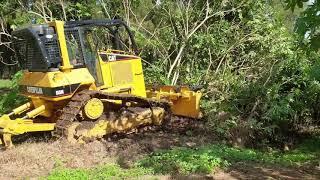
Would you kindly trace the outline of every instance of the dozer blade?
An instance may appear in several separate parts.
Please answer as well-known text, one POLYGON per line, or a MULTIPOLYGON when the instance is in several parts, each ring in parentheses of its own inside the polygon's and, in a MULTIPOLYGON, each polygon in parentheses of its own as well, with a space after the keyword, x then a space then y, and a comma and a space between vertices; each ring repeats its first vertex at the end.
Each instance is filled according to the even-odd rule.
POLYGON ((170 102, 171 108, 172 113, 175 115, 199 119, 203 116, 200 110, 200 101, 202 94, 200 91, 194 92, 196 91, 192 91, 189 87, 185 86, 158 86, 156 87, 151 87, 147 89, 147 97, 150 98, 158 99, 159 100, 164 99, 170 102))
POLYGON ((0 117, 0 145, 2 145, 7 148, 9 148, 13 146, 11 139, 12 136, 16 135, 20 135, 28 132, 47 131, 51 131, 54 129, 55 123, 34 123, 33 120, 24 118, 20 118, 12 119, 9 116, 17 113, 9 113, 11 114, 7 114, 0 117))
POLYGON ((13 146, 13 144, 11 138, 12 135, 10 134, 2 134, 2 136, 0 138, 0 145, 4 146, 6 148, 12 148, 13 146))

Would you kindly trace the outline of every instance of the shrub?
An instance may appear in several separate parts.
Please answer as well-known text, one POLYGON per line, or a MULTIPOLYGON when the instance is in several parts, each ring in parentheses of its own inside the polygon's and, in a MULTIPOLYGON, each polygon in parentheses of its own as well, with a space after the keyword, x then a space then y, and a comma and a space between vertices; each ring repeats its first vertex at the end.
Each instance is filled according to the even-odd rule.
POLYGON ((8 112, 14 108, 22 104, 26 101, 26 98, 23 97, 19 95, 19 91, 18 82, 20 79, 22 75, 22 72, 18 72, 13 76, 11 81, 10 92, 8 92, 3 95, 1 95, 0 100, 0 114, 3 114, 8 112))

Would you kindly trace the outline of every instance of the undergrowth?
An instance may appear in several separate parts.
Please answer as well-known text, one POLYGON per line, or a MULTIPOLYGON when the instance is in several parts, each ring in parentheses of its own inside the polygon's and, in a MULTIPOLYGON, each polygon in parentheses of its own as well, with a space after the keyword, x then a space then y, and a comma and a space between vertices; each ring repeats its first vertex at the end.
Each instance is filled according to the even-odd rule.
POLYGON ((320 138, 307 139, 293 150, 288 152, 272 151, 266 152, 250 149, 241 149, 227 146, 221 144, 209 145, 197 148, 178 148, 156 152, 136 162, 136 165, 130 169, 122 169, 119 165, 113 164, 105 165, 90 169, 72 169, 64 168, 63 164, 50 173, 47 179, 52 180, 59 179, 128 179, 140 179, 138 178, 145 175, 166 174, 180 174, 184 175, 202 173, 212 173, 218 168, 227 168, 233 164, 239 162, 244 162, 249 163, 251 162, 263 164, 273 165, 277 167, 298 167, 308 165, 317 165, 320 157, 320 138))
POLYGON ((138 162, 138 167, 150 168, 154 173, 167 174, 169 173, 174 174, 207 173, 211 173, 217 168, 226 167, 236 162, 253 162, 267 164, 273 164, 283 166, 299 166, 311 163, 318 163, 316 162, 320 157, 320 138, 307 140, 292 151, 286 153, 278 151, 265 152, 249 149, 239 149, 220 144, 214 145, 210 145, 198 148, 178 148, 154 153, 138 162))
POLYGON ((151 174, 149 173, 151 172, 144 168, 138 168, 140 167, 129 169, 124 169, 119 166, 120 165, 112 164, 108 164, 110 165, 106 165, 99 167, 91 169, 71 169, 61 168, 61 167, 54 170, 46 179, 51 180, 77 179, 79 180, 84 179, 82 180, 93 179, 128 179, 126 178, 134 179, 138 179, 138 177, 147 174, 151 174))
POLYGON ((9 84, 6 80, 5 86, 11 90, 7 92, 2 93, 0 97, 0 115, 8 112, 14 108, 18 106, 24 104, 22 103, 26 102, 26 98, 23 97, 19 95, 19 91, 18 82, 21 77, 22 77, 22 73, 21 72, 17 72, 13 77, 10 83, 9 84))

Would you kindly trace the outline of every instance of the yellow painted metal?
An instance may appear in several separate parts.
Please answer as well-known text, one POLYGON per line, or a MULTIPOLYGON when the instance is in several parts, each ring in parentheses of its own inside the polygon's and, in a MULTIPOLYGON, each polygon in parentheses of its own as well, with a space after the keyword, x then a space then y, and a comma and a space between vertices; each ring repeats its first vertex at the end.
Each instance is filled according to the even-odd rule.
POLYGON ((164 113, 165 113, 163 108, 156 108, 150 109, 148 108, 142 111, 141 112, 140 110, 138 114, 132 114, 128 116, 121 116, 120 118, 113 120, 107 119, 99 120, 93 127, 89 129, 83 129, 79 130, 78 129, 76 133, 76 127, 80 124, 76 123, 69 129, 68 130, 68 139, 71 143, 75 141, 71 139, 74 137, 74 134, 79 137, 78 142, 82 143, 83 138, 84 139, 91 138, 100 138, 107 134, 113 133, 116 132, 121 132, 131 130, 142 125, 151 125, 149 124, 161 125, 163 122, 164 117, 164 113))
MULTIPOLYGON (((76 69, 73 69, 69 72, 63 72, 59 71, 55 72, 45 72, 47 73, 39 72, 32 72, 24 71, 21 81, 20 80, 19 85, 35 87, 49 88, 62 87, 71 87, 72 84, 76 84, 90 86, 95 83, 95 81, 93 77, 90 73, 87 68, 80 68, 76 69)), ((46 97, 46 96, 39 94, 35 95, 26 93, 24 93, 25 96, 30 97, 30 98, 35 97, 51 101, 59 101, 70 98, 67 93, 63 96, 46 97)))
MULTIPOLYGON (((66 87, 71 89, 71 85, 78 85, 78 88, 84 86, 88 89, 96 90, 94 77, 90 73, 87 68, 80 68, 78 69, 73 69, 69 71, 45 72, 47 73, 39 72, 32 72, 24 71, 21 81, 20 80, 19 85, 30 87, 40 87, 43 89, 47 88, 49 89, 53 89, 57 87, 66 87)), ((66 100, 70 99, 73 95, 73 94, 77 89, 75 91, 69 94, 65 94, 62 96, 47 96, 40 94, 30 94, 26 92, 22 92, 22 96, 23 95, 31 99, 32 105, 37 108, 45 104, 46 110, 40 115, 46 117, 52 117, 52 115, 57 109, 62 107, 66 100)))
POLYGON ((133 79, 132 64, 130 61, 122 61, 124 62, 119 61, 121 62, 111 63, 111 72, 113 85, 116 86, 127 84, 131 84, 133 83, 133 79))
POLYGON ((147 90, 147 96, 148 98, 152 98, 160 100, 160 99, 164 99, 169 101, 171 105, 171 109, 173 114, 187 117, 195 118, 198 119, 202 117, 202 114, 200 110, 200 101, 202 94, 201 92, 195 92, 191 90, 186 86, 177 87, 175 86, 161 86, 157 89, 153 89, 151 88, 147 90))
POLYGON ((68 53, 66 40, 64 30, 64 21, 54 21, 49 23, 49 26, 53 26, 55 29, 58 36, 58 40, 61 54, 62 60, 62 64, 63 64, 60 68, 61 70, 66 71, 70 71, 73 67, 70 63, 68 53))
POLYGON ((35 118, 36 117, 45 111, 45 105, 42 105, 33 110, 25 114, 28 115, 25 117, 30 118, 35 118))
MULTIPOLYGON (((52 88, 64 86, 68 87, 72 84, 74 84, 89 85, 94 84, 95 80, 94 79, 90 73, 87 68, 79 68, 77 69, 73 69, 69 72, 63 72, 59 71, 53 72, 45 72, 47 73, 39 72, 31 72, 25 71, 21 80, 19 83, 19 85, 31 86, 36 87, 52 88)), ((53 101, 56 100, 53 98, 59 98, 57 97, 52 98, 54 99, 50 99, 53 101)), ((41 96, 41 94, 40 94, 36 96, 41 96)))
POLYGON ((37 109, 40 107, 41 107, 40 109, 42 109, 41 113, 39 114, 35 113, 37 112, 31 112, 33 113, 28 112, 31 117, 34 114, 36 116, 40 115, 44 117, 51 117, 53 114, 56 108, 59 107, 59 102, 56 102, 48 101, 40 97, 32 97, 31 100, 34 108, 37 109), (41 106, 43 106, 44 104, 45 108, 42 107, 41 106))
POLYGON ((0 119, 0 133, 2 136, 1 138, 2 140, 0 144, 4 145, 8 147, 12 146, 11 137, 13 135, 18 135, 23 134, 28 132, 47 131, 51 131, 54 129, 55 123, 34 123, 33 120, 29 119, 25 119, 19 118, 13 120, 7 115, 3 115, 0 119))
POLYGON ((87 117, 92 120, 96 120, 97 119, 102 115, 104 110, 104 106, 102 101, 96 98, 93 98, 89 100, 84 107, 84 112, 86 116, 87 117))
MULTIPOLYGON (((119 61, 103 61, 99 56, 99 63, 101 66, 102 76, 104 81, 104 85, 100 86, 99 89, 108 92, 128 93, 142 97, 146 97, 146 92, 143 72, 141 58, 137 56, 130 55, 126 55, 127 60, 119 61)), ((103 53, 107 55, 115 56, 120 54, 113 53, 117 51, 112 50, 108 50, 103 52, 100 51, 99 53, 103 53)))
POLYGON ((19 107, 12 110, 13 112, 13 114, 18 115, 26 111, 32 107, 30 106, 32 106, 30 102, 29 102, 25 104, 20 106, 19 107))
POLYGON ((6 134, 8 133, 4 134, 3 134, 1 138, 0 136, 0 145, 2 145, 6 147, 7 148, 12 148, 13 146, 12 140, 11 139, 12 135, 10 134, 6 134))

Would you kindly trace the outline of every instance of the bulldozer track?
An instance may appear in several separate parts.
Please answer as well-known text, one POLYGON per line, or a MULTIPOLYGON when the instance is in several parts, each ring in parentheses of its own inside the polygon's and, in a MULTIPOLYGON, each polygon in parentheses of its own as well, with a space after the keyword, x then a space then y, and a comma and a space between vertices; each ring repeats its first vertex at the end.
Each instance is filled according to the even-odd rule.
MULTIPOLYGON (((165 112, 164 120, 163 125, 168 124, 171 118, 171 110, 169 102, 162 100, 158 100, 149 98, 145 98, 129 94, 120 94, 108 93, 100 91, 90 90, 82 90, 84 91, 77 92, 71 99, 67 104, 61 111, 60 114, 61 114, 56 122, 56 126, 54 132, 53 130, 53 135, 57 137, 66 137, 67 129, 71 127, 75 123, 73 122, 78 122, 84 124, 89 121, 78 121, 80 115, 83 107, 86 103, 86 102, 92 98, 104 99, 113 100, 121 100, 124 102, 133 102, 137 104, 134 106, 148 108, 159 107, 164 108, 165 112)), ((95 122, 90 121, 93 123, 95 122)))

